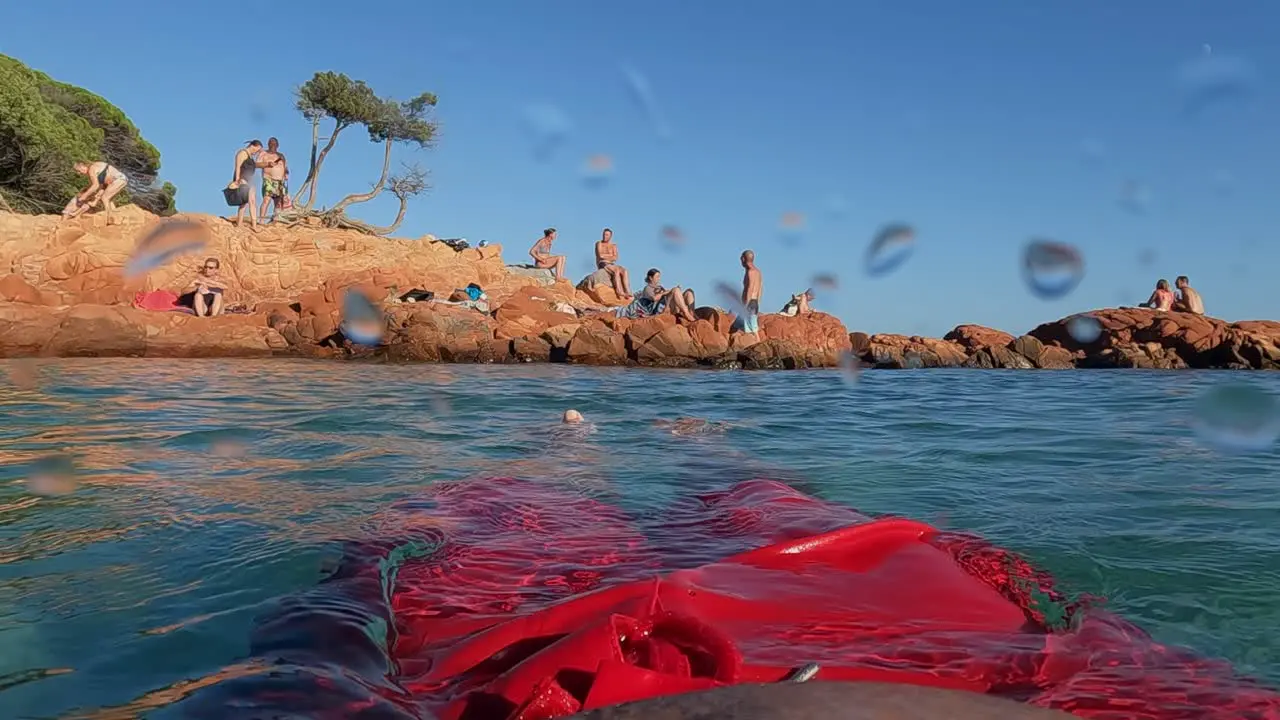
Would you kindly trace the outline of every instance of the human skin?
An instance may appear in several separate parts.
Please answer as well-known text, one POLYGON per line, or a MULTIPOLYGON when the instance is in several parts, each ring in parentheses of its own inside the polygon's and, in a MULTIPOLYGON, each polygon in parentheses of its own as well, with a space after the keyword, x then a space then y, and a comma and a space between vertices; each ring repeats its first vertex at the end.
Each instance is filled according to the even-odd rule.
POLYGON ((1005 720, 1072 720, 1074 716, 1054 710, 1042 709, 1008 700, 970 692, 881 683, 818 682, 778 683, 763 685, 740 685, 709 691, 689 693, 603 708, 572 716, 578 720, 812 720, 1005 720))

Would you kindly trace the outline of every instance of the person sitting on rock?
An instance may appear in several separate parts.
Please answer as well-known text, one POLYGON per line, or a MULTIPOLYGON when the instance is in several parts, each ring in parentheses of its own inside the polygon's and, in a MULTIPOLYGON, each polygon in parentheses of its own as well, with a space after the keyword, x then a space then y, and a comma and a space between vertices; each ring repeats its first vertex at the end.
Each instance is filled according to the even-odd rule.
POLYGON ((1157 283, 1156 288, 1146 302, 1141 305, 1160 311, 1168 311, 1172 309, 1175 299, 1174 293, 1170 290, 1168 281, 1165 279, 1160 279, 1157 283))
POLYGON ((611 229, 605 228, 602 232, 602 239, 595 244, 595 256, 597 268, 606 272, 611 279, 611 283, 615 291, 621 299, 632 295, 629 285, 629 277, 627 269, 617 264, 618 254, 617 244, 612 241, 613 234, 611 229))
POLYGON ((90 180, 90 186, 70 200, 62 213, 65 218, 75 218, 87 211, 96 203, 102 205, 108 226, 115 223, 113 212, 114 208, 113 198, 127 187, 127 178, 123 172, 104 161, 90 163, 77 161, 73 166, 76 173, 87 176, 90 180))
POLYGON ((193 308, 196 315, 202 317, 217 316, 223 313, 224 305, 224 289, 218 276, 220 268, 220 261, 216 258, 210 257, 205 260, 201 269, 187 288, 187 292, 193 292, 193 308))
POLYGON ((1174 304, 1174 309, 1181 312, 1186 312, 1203 315, 1204 311, 1203 301, 1198 292, 1191 287, 1187 276, 1178 276, 1174 283, 1180 295, 1174 304))
POLYGON ((556 238, 557 232, 555 228, 547 228, 542 238, 535 242, 529 253, 534 262, 534 266, 541 269, 554 269, 555 280, 563 280, 566 259, 565 255, 551 255, 552 244, 556 238))
POLYGON ((636 319, 655 316, 667 310, 687 322, 692 322, 696 319, 684 293, 679 286, 667 290, 661 284, 661 270, 652 267, 646 274, 646 284, 644 289, 636 294, 632 302, 626 306, 618 308, 615 312, 618 317, 636 319))
POLYGON ((781 310, 780 314, 785 316, 792 317, 809 314, 812 311, 809 304, 814 298, 814 294, 811 288, 799 294, 793 295, 792 297, 781 310))

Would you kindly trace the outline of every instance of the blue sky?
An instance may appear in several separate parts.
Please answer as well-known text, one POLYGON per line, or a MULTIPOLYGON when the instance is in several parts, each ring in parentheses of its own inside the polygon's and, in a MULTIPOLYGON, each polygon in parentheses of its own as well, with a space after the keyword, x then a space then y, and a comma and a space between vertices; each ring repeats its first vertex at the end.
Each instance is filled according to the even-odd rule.
MULTIPOLYGON (((963 322, 1020 331, 1073 312, 1145 299, 1156 278, 1190 274, 1212 314, 1230 319, 1280 318, 1272 284, 1280 259, 1275 233, 1279 166, 1274 85, 1280 5, 1254 0, 1214 5, 1186 0, 899 2, 675 2, 379 2, 363 13, 329 0, 220 9, 219 5, 126 1, 77 5, 74 23, 60 4, 21 3, 6 9, 0 49, 61 80, 89 88, 119 105, 163 152, 163 176, 178 185, 181 209, 219 213, 234 151, 246 138, 276 135, 301 170, 310 128, 292 108, 291 90, 319 70, 336 70, 367 81, 378 93, 404 98, 426 89, 439 95, 440 143, 433 151, 400 153, 430 169, 434 191, 414 201, 401 233, 501 242, 509 262, 521 261, 543 226, 556 226, 574 279, 586 273, 592 245, 605 225, 612 227, 633 276, 658 265, 667 284, 684 284, 709 299, 716 281, 739 282, 738 253, 752 247, 764 272, 766 309, 775 309, 817 273, 837 274, 841 287, 818 301, 853 329, 938 335, 963 322), (1019 250, 1034 235, 1073 243, 1085 256, 1086 275, 1075 292, 1052 302, 1029 293, 1019 274, 1019 250), (1180 69, 1205 58, 1207 43, 1215 62, 1246 61, 1257 73, 1249 92, 1187 114, 1180 69), (892 275, 872 279, 862 272, 863 254, 878 226, 904 221, 918 228, 915 254, 892 275), (554 104, 573 124, 550 161, 536 162, 523 108, 554 104), (671 135, 664 139, 629 91, 624 65, 646 76, 671 135), (609 154, 616 168, 605 188, 588 188, 579 173, 589 155, 609 154), (1150 189, 1147 213, 1133 214, 1117 202, 1128 180, 1150 189), (778 227, 784 213, 803 213, 807 222, 797 245, 783 243, 778 227), (678 255, 663 249, 658 230, 676 224, 688 239, 678 255)), ((341 139, 322 176, 322 201, 329 202, 376 179, 380 153, 354 129, 341 139)), ((392 219, 394 199, 363 205, 359 215, 375 223, 392 219)))

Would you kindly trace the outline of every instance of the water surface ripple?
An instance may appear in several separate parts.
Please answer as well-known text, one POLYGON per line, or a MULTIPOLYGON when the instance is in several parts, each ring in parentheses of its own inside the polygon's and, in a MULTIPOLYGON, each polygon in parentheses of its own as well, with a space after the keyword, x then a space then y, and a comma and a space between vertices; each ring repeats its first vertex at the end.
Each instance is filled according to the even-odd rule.
MULTIPOLYGON (((763 373, 571 368, 563 366, 394 366, 292 362, 77 360, 41 364, 38 386, 7 383, 9 365, 0 364, 0 638, 0 704, 15 717, 129 717, 168 705, 212 682, 265 672, 246 660, 254 621, 334 571, 346 541, 377 537, 379 513, 432 482, 505 474, 557 483, 585 496, 609 494, 633 513, 658 512, 679 497, 758 476, 784 480, 809 493, 872 513, 901 514, 950 528, 975 530, 1055 573, 1066 590, 1107 596, 1110 608, 1138 622, 1161 640, 1232 660, 1239 670, 1280 685, 1280 493, 1280 452, 1222 457, 1195 442, 1187 420, 1195 396, 1213 384, 1242 380, 1227 373, 924 371, 869 372, 851 389, 835 371, 763 373), (80 487, 69 496, 35 497, 25 482, 37 461, 52 454, 74 459, 80 487), (728 423, 726 431, 682 436, 654 421, 690 415, 728 423), (568 406, 582 410, 592 427, 564 429, 557 420, 568 406)), ((1280 375, 1251 375, 1246 380, 1280 393, 1280 375)))

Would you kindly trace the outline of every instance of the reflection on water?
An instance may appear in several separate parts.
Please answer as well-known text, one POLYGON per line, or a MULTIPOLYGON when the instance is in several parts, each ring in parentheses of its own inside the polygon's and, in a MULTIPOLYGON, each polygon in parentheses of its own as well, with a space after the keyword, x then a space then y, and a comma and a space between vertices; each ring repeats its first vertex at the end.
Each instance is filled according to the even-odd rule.
MULTIPOLYGON (((0 375, 0 603, 0 703, 22 716, 132 717, 226 673, 245 672, 253 623, 275 599, 313 587, 335 569, 345 541, 377 539, 388 507, 434 482, 491 476, 540 479, 589 498, 606 494, 633 513, 657 512, 679 496, 759 476, 782 479, 807 492, 870 512, 902 514, 978 531, 1037 560, 1074 591, 1110 594, 1111 607, 1153 630, 1160 639, 1232 659, 1240 669, 1280 682, 1280 531, 1275 530, 1277 451, 1222 457, 1195 441, 1188 414, 1203 388, 1231 379, 1215 373, 872 372, 847 385, 838 371, 768 374, 528 367, 460 367, 254 362, 83 361, 4 365, 0 375), (27 481, 50 456, 71 459, 77 485, 71 494, 33 494, 27 481), (581 411, 596 432, 566 432, 559 417, 570 406, 581 411), (692 431, 684 417, 704 419, 716 432, 692 431)), ((1280 377, 1260 376, 1249 380, 1280 391, 1280 377)))

